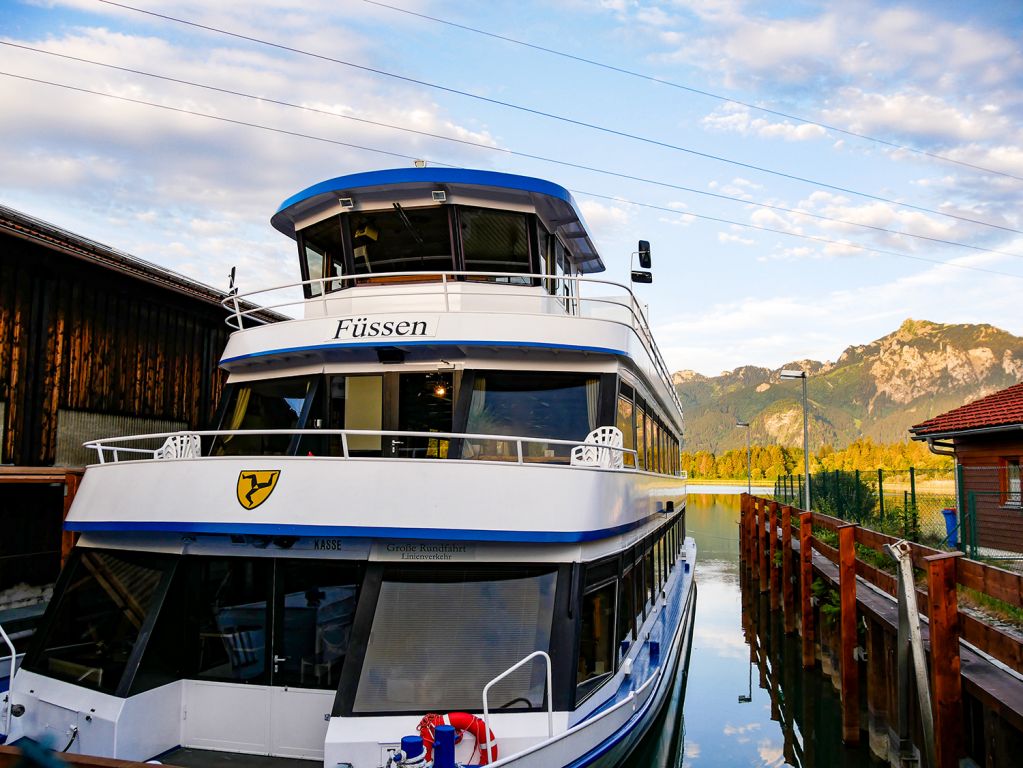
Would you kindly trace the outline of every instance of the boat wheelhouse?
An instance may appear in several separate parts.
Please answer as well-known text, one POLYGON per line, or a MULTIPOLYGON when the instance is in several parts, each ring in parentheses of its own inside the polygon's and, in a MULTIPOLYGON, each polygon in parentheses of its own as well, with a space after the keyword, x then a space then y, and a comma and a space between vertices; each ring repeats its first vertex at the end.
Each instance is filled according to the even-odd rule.
POLYGON ((334 767, 373 768, 393 764, 403 736, 434 733, 426 714, 446 713, 486 743, 461 742, 458 761, 523 766, 612 765, 628 754, 657 716, 686 657, 695 603, 695 544, 685 534, 685 475, 680 471, 681 407, 641 306, 629 288, 593 276, 604 268, 569 192, 545 180, 457 169, 413 168, 358 174, 325 181, 288 199, 271 223, 298 243, 301 283, 227 297, 230 324, 235 328, 220 362, 229 377, 215 430, 110 438, 91 442, 99 460, 87 470, 66 525, 81 536, 0 715, 0 727, 13 738, 48 736, 71 751, 137 760, 173 754, 178 747, 303 758, 334 767), (297 317, 272 323, 258 306, 297 317))

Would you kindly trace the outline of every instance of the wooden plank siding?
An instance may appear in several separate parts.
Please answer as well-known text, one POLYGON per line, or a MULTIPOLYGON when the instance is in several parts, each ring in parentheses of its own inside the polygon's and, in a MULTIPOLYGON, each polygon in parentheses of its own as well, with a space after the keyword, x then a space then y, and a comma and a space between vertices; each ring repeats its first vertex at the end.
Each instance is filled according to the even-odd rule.
POLYGON ((1009 431, 954 438, 957 461, 963 468, 963 495, 962 504, 966 507, 969 491, 976 492, 977 534, 977 543, 982 547, 1019 552, 1023 552, 1023 509, 1017 505, 1005 505, 1002 462, 1005 458, 1023 458, 1023 430, 1009 431))
POLYGON ((65 409, 186 422, 191 429, 211 426, 225 377, 217 366, 229 330, 223 321, 227 312, 214 301, 184 293, 0 230, 0 400, 6 401, 7 423, 1 442, 4 462, 25 466, 53 465, 56 453, 58 411, 65 409))

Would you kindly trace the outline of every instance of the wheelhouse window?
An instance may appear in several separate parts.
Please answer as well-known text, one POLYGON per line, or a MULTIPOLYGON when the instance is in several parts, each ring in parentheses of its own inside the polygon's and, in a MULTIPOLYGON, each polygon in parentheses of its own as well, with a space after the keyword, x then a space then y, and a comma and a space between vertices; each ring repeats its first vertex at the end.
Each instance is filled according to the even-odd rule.
MULTIPOLYGON (((535 650, 549 651, 557 576, 555 568, 449 568, 389 569, 384 572, 353 707, 356 714, 469 710, 479 710, 482 689, 490 680, 535 650)), ((539 708, 544 705, 546 669, 542 662, 525 666, 490 689, 489 699, 492 709, 539 708)))
MULTIPOLYGON (((332 216, 299 232, 299 244, 303 259, 304 279, 312 281, 331 275, 340 275, 343 271, 343 246, 340 217, 332 216)), ((305 288, 307 297, 318 296, 322 294, 324 288, 322 283, 312 283, 305 288)), ((336 285, 329 288, 334 289, 336 285)))
MULTIPOLYGON (((529 217, 525 213, 473 208, 462 208, 458 210, 465 267, 466 271, 491 272, 515 272, 532 273, 528 232, 529 217)), ((531 277, 486 277, 480 279, 496 282, 519 285, 531 285, 531 277)))
POLYGON ((42 634, 26 658, 25 668, 43 675, 111 694, 117 693, 137 641, 158 598, 161 582, 173 565, 172 558, 146 553, 101 551, 84 548, 78 550, 61 581, 63 587, 44 620, 42 634))
MULTIPOLYGON (((311 377, 296 377, 248 382, 236 384, 231 390, 220 429, 225 430, 293 430, 299 428, 306 401, 313 391, 315 380, 311 377)), ((210 454, 216 456, 233 455, 286 455, 296 436, 284 434, 257 434, 253 435, 228 435, 215 437, 210 454)))
POLYGON ((395 203, 392 211, 351 214, 347 216, 348 235, 351 243, 354 274, 372 279, 372 275, 379 273, 426 273, 453 270, 453 250, 448 208, 444 206, 421 208, 407 208, 395 203))
MULTIPOLYGON (((465 432, 472 434, 490 434, 581 441, 598 425, 600 402, 600 377, 585 374, 552 372, 516 372, 476 371, 473 378, 465 432)), ((466 457, 485 457, 493 451, 513 459, 517 447, 510 441, 485 441, 469 439, 465 441, 462 455, 466 457)), ((524 459, 565 461, 570 457, 571 446, 537 442, 523 444, 524 459)))

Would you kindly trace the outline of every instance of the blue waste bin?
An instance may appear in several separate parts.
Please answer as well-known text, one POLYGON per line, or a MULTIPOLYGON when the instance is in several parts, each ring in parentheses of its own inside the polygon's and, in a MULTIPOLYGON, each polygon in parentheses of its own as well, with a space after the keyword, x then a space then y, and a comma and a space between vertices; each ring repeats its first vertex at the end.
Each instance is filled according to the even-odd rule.
POLYGON ((957 513, 956 508, 946 508, 942 510, 945 521, 948 545, 954 547, 958 547, 958 536, 957 513))

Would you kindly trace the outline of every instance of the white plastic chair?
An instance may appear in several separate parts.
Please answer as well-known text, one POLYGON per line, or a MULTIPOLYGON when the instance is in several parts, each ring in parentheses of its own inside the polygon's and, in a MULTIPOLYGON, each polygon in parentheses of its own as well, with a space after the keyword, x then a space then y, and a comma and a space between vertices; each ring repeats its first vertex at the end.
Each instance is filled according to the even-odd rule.
POLYGON ((161 447, 155 450, 153 455, 154 459, 171 459, 196 458, 201 455, 201 445, 200 436, 193 434, 179 434, 169 436, 161 447))
POLYGON ((585 440, 586 445, 580 445, 573 447, 571 455, 571 465, 607 468, 612 469, 620 469, 624 467, 623 450, 614 450, 623 448, 623 433, 615 426, 601 426, 589 433, 585 440))

